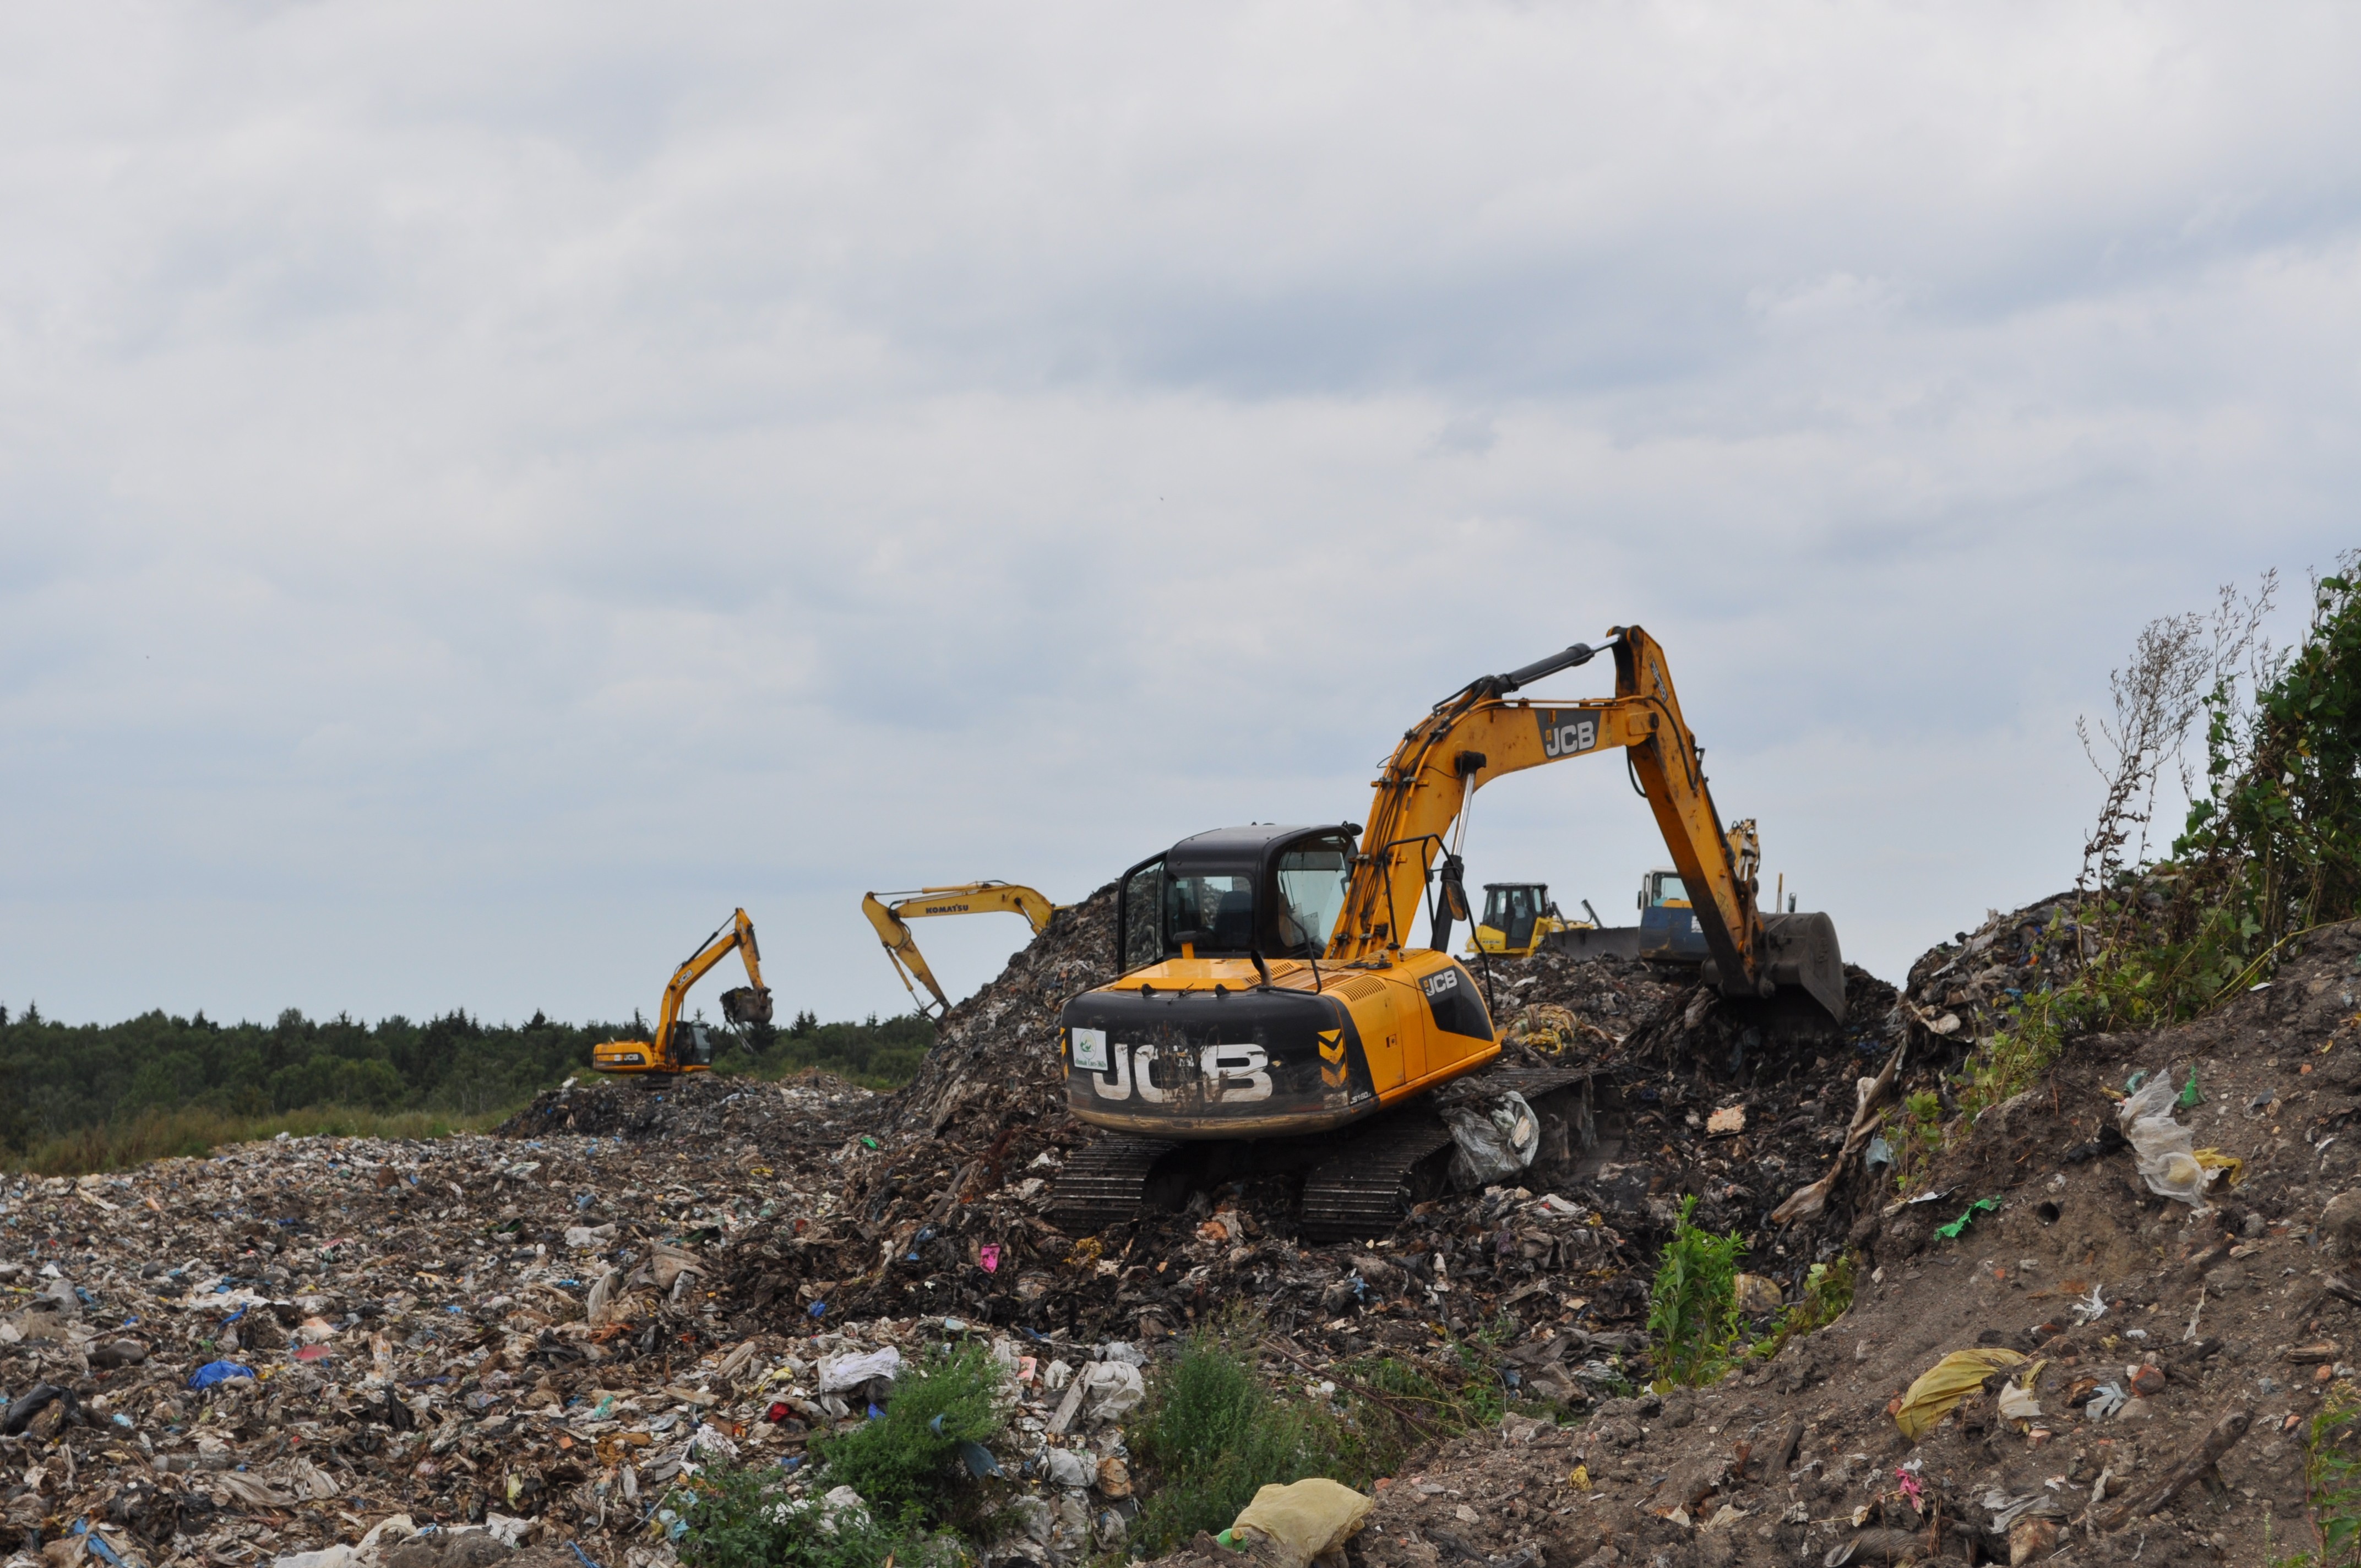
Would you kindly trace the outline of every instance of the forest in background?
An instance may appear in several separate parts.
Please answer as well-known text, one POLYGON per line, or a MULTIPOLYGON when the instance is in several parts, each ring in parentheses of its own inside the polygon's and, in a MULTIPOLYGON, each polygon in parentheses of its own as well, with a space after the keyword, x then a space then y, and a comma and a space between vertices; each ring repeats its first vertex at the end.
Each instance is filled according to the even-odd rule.
MULTIPOLYGON (((369 1025, 343 1016, 319 1021, 290 1008, 269 1024, 172 1016, 157 1010, 114 1025, 66 1025, 48 1020, 30 1003, 19 1013, 0 1005, 0 1153, 13 1155, 104 1128, 122 1129, 175 1116, 247 1124, 331 1109, 377 1119, 422 1116, 467 1124, 495 1118, 543 1089, 588 1074, 592 1047, 607 1038, 651 1038, 647 1022, 564 1024, 538 1013, 525 1025, 489 1024, 458 1010, 418 1023, 398 1015, 369 1025)), ((932 1023, 918 1015, 822 1024, 807 1012, 785 1029, 744 1036, 708 1023, 717 1070, 771 1078, 814 1067, 881 1090, 906 1081, 933 1039, 932 1023)))

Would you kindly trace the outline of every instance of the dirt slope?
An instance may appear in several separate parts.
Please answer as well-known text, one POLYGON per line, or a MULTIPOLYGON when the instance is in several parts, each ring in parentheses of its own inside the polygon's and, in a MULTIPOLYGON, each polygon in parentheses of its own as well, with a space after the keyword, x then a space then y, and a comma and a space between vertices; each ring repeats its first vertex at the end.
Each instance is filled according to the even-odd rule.
POLYGON ((1959 1561, 2011 1561, 2010 1534, 1993 1514, 2031 1499, 2015 1522, 2022 1561, 2259 1563, 2312 1542, 2302 1521, 2301 1426, 2353 1356, 2356 1310, 2323 1289, 2345 1245, 2322 1213, 2352 1179, 2357 1155, 2346 1128, 2361 1104, 2361 1029, 2354 1019, 2361 926, 2322 932, 2270 984, 2185 1027, 2082 1041, 2040 1085, 1960 1129, 1932 1170, 1937 1201, 1865 1215, 1855 1231, 1873 1269, 1850 1313, 1770 1362, 1705 1390, 1607 1401, 1576 1429, 1466 1441, 1385 1490, 1359 1552, 1368 1564, 1524 1559, 1552 1564, 1880 1562, 1936 1551, 1959 1561), (2128 1148, 2106 1137, 2132 1075, 2194 1070, 2203 1100, 2181 1114, 2196 1142, 2245 1162, 2236 1185, 2218 1184, 2204 1212, 2149 1192, 2128 1148), (2039 1419, 2007 1420, 1980 1391, 1916 1445, 1904 1440, 1887 1407, 1945 1353, 1980 1345, 2013 1348, 2046 1364, 2037 1381, 2039 1419), (2151 1516, 2153 1494, 2223 1418, 2241 1411, 2250 1425, 2218 1464, 2219 1487, 2200 1483, 2151 1516), (2093 1382, 2156 1390, 2098 1420, 2076 1402, 2093 1382), (1934 1233, 1985 1197, 1999 1201, 1952 1241, 1934 1233))

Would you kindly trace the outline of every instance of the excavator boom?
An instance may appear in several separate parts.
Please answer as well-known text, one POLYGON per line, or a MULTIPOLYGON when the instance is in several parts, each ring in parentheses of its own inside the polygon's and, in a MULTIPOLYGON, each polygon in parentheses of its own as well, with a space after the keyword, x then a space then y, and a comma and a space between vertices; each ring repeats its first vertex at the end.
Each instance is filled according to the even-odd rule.
POLYGON ((928 1003, 919 997, 912 978, 925 985, 939 1011, 949 1011, 949 1000, 920 952, 907 922, 910 918, 1005 911, 1024 915, 1037 936, 1046 927, 1058 907, 1034 888, 994 881, 927 887, 911 894, 864 894, 862 907, 920 1013, 928 1012, 928 1003))

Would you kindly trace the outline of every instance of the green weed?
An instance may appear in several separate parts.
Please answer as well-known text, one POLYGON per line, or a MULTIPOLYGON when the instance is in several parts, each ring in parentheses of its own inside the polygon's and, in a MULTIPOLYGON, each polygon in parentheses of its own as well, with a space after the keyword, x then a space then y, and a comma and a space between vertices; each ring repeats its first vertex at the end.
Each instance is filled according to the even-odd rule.
POLYGON ((1791 1338, 1814 1332, 1839 1319, 1851 1306, 1855 1290, 1855 1262, 1851 1254, 1845 1254, 1831 1264, 1814 1263, 1807 1272, 1801 1301, 1784 1309, 1773 1331, 1747 1352, 1752 1357, 1764 1360, 1776 1356, 1791 1338))
POLYGON ((2305 1479, 2317 1551, 2300 1559, 2319 1568, 2353 1568, 2361 1563, 2361 1457, 2355 1454, 2356 1441, 2361 1441, 2361 1400, 2346 1384, 2337 1384, 2305 1427, 2305 1479))
POLYGON ((1673 1237, 1665 1243, 1651 1290, 1648 1321, 1659 1388, 1699 1385, 1717 1379, 1730 1364, 1731 1346, 1739 1332, 1735 1284, 1743 1241, 1736 1233, 1718 1237, 1691 1223, 1697 1201, 1693 1194, 1684 1198, 1673 1237))
POLYGON ((1202 1531, 1225 1530, 1259 1487, 1326 1473, 1313 1418, 1304 1404, 1279 1398, 1254 1359, 1259 1324, 1241 1319, 1224 1329, 1200 1328, 1174 1361, 1159 1371, 1126 1440, 1155 1485, 1131 1534, 1134 1553, 1154 1557, 1202 1531))

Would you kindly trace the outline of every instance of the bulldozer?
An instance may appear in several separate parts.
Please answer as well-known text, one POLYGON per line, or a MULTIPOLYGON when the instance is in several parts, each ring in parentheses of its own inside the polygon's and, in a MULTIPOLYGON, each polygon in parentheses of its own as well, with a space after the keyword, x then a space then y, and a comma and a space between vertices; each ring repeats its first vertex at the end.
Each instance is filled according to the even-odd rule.
POLYGON ((1486 905, 1464 953, 1468 956, 1526 957, 1540 949, 1553 937, 1566 930, 1596 928, 1599 924, 1595 912, 1584 902, 1589 921, 1568 919, 1550 897, 1547 884, 1537 883, 1485 883, 1486 905))
POLYGON ((919 1013, 939 1017, 951 1005, 921 954, 907 923, 910 918, 1009 911, 1024 915, 1037 937, 1060 908, 1033 888, 994 881, 926 887, 914 893, 864 893, 862 907, 919 1013), (911 983, 914 976, 932 994, 934 1013, 911 983))
POLYGON ((1303 1170, 1302 1227, 1312 1237, 1367 1235, 1389 1230, 1452 1139, 1429 1097, 1473 1073, 1534 1100, 1586 1078, 1577 1069, 1495 1069, 1501 1048, 1479 979, 1448 952, 1454 924, 1470 919, 1460 850, 1472 795, 1495 778, 1554 762, 1621 752, 1672 855, 1708 950, 1700 976, 1733 999, 1796 992, 1834 1023, 1845 1015, 1843 969, 1834 925, 1824 913, 1763 916, 1756 907, 1759 842, 1752 819, 1722 825, 1659 643, 1634 625, 1507 673, 1476 679, 1436 705, 1404 735, 1376 779, 1367 823, 1227 828, 1189 837, 1124 872, 1116 888, 1115 980, 1066 1002, 1057 1039, 1070 1113, 1111 1135, 1069 1159, 1050 1208, 1067 1227, 1095 1229, 1202 1181, 1256 1170, 1303 1170), (1617 679, 1612 697, 1546 703, 1511 694, 1611 652, 1617 679), (1413 943, 1413 922, 1428 917, 1428 943, 1413 943))
POLYGON ((710 1070, 713 1044, 702 1025, 681 1018, 682 1003, 692 986, 733 950, 740 953, 750 983, 723 992, 720 1000, 725 1020, 741 1028, 769 1025, 773 1015, 771 991, 763 983, 754 927, 744 910, 741 907, 677 967, 663 995, 653 1040, 617 1039, 594 1046, 592 1068, 603 1073, 638 1076, 656 1083, 681 1074, 710 1070))

